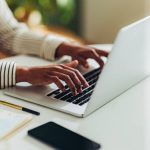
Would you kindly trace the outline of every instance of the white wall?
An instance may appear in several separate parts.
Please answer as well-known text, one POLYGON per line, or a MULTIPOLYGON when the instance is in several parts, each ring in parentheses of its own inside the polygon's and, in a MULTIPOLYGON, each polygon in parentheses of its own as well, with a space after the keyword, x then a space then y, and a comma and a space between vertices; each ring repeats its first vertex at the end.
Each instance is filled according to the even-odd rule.
POLYGON ((83 37, 84 37, 88 40, 95 43, 108 43, 113 42, 115 37, 117 33, 120 28, 133 22, 145 16, 150 15, 150 0, 82 0, 82 20, 81 29, 83 37))

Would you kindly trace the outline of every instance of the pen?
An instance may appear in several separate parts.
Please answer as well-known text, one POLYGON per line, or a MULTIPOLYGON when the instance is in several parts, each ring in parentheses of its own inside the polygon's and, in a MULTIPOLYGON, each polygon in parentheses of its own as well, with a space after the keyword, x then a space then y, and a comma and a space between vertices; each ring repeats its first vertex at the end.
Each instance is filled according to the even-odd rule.
POLYGON ((23 107, 18 105, 7 102, 6 102, 2 100, 0 100, 0 104, 2 104, 2 105, 10 107, 16 109, 24 111, 35 115, 40 115, 40 113, 36 111, 23 107))

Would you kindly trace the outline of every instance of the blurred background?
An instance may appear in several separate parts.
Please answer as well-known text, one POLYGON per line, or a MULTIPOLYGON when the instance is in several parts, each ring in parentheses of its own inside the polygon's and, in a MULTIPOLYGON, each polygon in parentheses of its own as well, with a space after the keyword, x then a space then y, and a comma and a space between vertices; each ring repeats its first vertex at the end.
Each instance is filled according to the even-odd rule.
POLYGON ((40 29, 47 33, 50 31, 55 33, 59 33, 63 35, 72 37, 82 42, 89 43, 112 43, 114 40, 119 29, 124 26, 129 24, 150 14, 150 0, 92 0, 6 0, 14 14, 17 19, 22 22, 26 22, 31 28, 40 29))

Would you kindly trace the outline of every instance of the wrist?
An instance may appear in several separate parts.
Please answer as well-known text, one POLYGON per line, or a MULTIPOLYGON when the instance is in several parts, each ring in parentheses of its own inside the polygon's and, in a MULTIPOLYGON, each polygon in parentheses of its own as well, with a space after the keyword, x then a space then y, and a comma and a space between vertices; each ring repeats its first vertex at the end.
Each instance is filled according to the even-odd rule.
POLYGON ((72 56, 73 54, 73 52, 76 46, 74 43, 68 42, 62 42, 64 43, 60 44, 61 45, 57 48, 55 56, 57 58, 61 57, 65 55, 67 55, 72 56))
POLYGON ((16 83, 21 82, 27 82, 28 72, 28 67, 18 66, 16 68, 16 83))
POLYGON ((56 50, 55 57, 58 58, 63 56, 67 54, 68 48, 66 43, 64 41, 63 44, 62 42, 56 50))

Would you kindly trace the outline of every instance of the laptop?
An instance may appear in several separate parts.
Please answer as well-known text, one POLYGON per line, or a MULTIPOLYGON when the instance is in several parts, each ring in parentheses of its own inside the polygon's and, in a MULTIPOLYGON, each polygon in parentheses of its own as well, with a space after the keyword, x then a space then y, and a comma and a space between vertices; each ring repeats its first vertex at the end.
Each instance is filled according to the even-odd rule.
POLYGON ((50 108, 76 116, 83 117, 87 116, 99 108, 106 104, 120 95, 144 79, 149 76, 150 72, 150 16, 149 16, 132 24, 121 29, 118 34, 108 58, 107 62, 104 66, 103 70, 101 70, 97 67, 90 71, 84 74, 84 76, 88 82, 90 86, 82 91, 84 92, 76 96, 72 96, 68 86, 66 86, 66 92, 62 92, 58 89, 52 89, 51 85, 45 86, 33 86, 26 83, 20 83, 16 86, 5 90, 5 94, 19 98, 27 101, 33 103, 50 108))

